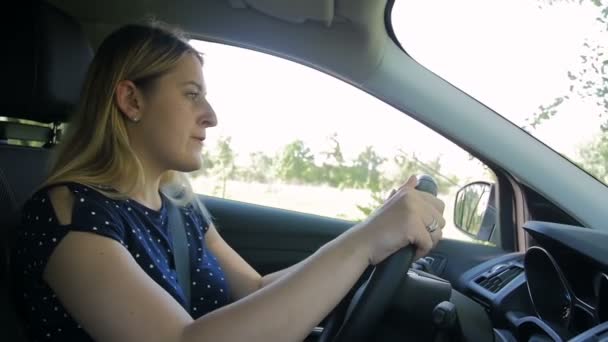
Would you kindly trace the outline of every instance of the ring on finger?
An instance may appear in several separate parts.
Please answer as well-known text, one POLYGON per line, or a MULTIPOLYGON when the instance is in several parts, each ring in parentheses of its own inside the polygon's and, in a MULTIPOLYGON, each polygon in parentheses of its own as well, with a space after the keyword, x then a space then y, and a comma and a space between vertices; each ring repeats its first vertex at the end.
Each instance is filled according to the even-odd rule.
POLYGON ((432 222, 426 226, 428 232, 431 233, 432 233, 439 228, 439 224, 437 220, 434 217, 432 221, 432 222))

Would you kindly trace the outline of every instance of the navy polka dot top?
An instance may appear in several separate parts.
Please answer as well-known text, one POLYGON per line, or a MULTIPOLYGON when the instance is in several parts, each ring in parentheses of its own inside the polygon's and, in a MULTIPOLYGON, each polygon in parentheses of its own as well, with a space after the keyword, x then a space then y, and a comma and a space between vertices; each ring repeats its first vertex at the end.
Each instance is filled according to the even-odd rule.
MULTIPOLYGON (((69 231, 80 231, 100 235, 117 241, 126 248, 143 270, 185 308, 185 295, 178 282, 172 251, 172 239, 168 232, 168 215, 166 204, 169 199, 161 194, 162 204, 160 211, 152 210, 134 200, 114 200, 89 187, 75 183, 65 183, 75 197, 71 225, 60 225, 48 196, 48 188, 39 190, 25 203, 13 257, 13 267, 17 305, 24 322, 26 331, 32 341, 84 341, 92 339, 70 315, 42 277, 47 262, 55 247, 69 231)), ((200 212, 190 205, 180 209, 183 215, 190 255, 191 293, 190 314, 195 319, 228 303, 230 299, 224 274, 217 260, 205 246, 205 234, 210 224, 200 212)))

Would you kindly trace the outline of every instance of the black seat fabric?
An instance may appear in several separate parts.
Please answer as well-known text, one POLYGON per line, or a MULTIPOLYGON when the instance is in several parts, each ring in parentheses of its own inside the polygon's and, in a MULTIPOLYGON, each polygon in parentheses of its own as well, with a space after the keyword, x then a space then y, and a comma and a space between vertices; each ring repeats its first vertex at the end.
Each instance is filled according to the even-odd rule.
MULTIPOLYGON (((4 34, 11 35, 11 45, 13 41, 17 45, 3 52, 0 57, 5 82, 0 83, 0 116, 18 119, 25 119, 45 123, 65 122, 78 99, 87 68, 91 61, 93 53, 78 22, 56 8, 44 2, 31 1, 26 4, 4 12, 12 17, 11 22, 21 23, 4 34)), ((9 265, 10 248, 14 229, 19 219, 20 207, 44 180, 48 171, 51 149, 47 147, 32 147, 15 145, 9 140, 1 139, 0 144, 0 242, 2 246, 0 277, 0 336, 7 341, 24 341, 12 303, 10 284, 11 275, 9 265)))
POLYGON ((64 121, 78 99, 86 71, 92 59, 92 50, 78 22, 58 9, 44 2, 30 0, 30 4, 16 7, 17 14, 12 9, 4 12, 6 15, 23 17, 10 22, 20 23, 5 34, 11 35, 11 44, 17 44, 1 54, 3 79, 11 81, 0 83, 1 96, 0 115, 10 116, 42 122, 64 121))

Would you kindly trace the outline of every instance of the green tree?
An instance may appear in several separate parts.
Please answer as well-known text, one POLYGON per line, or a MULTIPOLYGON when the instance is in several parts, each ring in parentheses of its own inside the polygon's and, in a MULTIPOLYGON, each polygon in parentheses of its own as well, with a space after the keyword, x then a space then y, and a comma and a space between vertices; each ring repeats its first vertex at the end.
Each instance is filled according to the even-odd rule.
POLYGON ((211 171, 214 167, 214 161, 210 151, 205 149, 202 153, 201 157, 202 161, 201 167, 197 170, 190 173, 193 178, 196 178, 205 176, 209 176, 211 171))
POLYGON ((278 159, 277 172, 280 179, 287 182, 313 183, 314 177, 317 168, 314 162, 314 157, 310 149, 305 144, 303 141, 298 139, 285 146, 278 159))
MULTIPOLYGON (((530 127, 534 128, 549 119, 558 114, 560 105, 568 101, 574 96, 585 98, 594 98, 598 107, 598 112, 593 114, 606 119, 602 126, 604 133, 608 128, 608 101, 605 97, 608 93, 608 78, 606 74, 608 66, 608 58, 607 49, 608 45, 605 41, 593 42, 587 39, 581 44, 584 48, 585 52, 580 56, 581 60, 579 67, 574 70, 570 70, 566 75, 571 82, 568 93, 558 96, 549 104, 540 105, 537 112, 533 116, 527 120, 530 127)), ((543 6, 545 4, 552 5, 563 2, 578 2, 579 4, 590 2, 598 8, 598 14, 596 19, 600 24, 602 32, 608 32, 608 1, 596 0, 539 0, 543 6)))
MULTIPOLYGON (((556 97, 551 103, 539 106, 538 111, 527 120, 528 126, 535 128, 558 114, 561 105, 575 97, 595 100, 598 110, 590 115, 596 115, 603 119, 600 135, 593 142, 581 148, 579 152, 580 158, 579 165, 602 181, 608 181, 608 170, 605 166, 608 162, 608 101, 605 97, 608 93, 608 45, 605 40, 596 42, 586 39, 582 44, 585 52, 580 56, 581 62, 577 69, 571 70, 565 75, 570 81, 569 92, 556 97)), ((590 2, 598 8, 598 14, 596 19, 600 24, 600 28, 604 33, 608 33, 608 1, 596 0, 539 0, 543 4, 551 5, 565 1, 583 3, 590 2)))
POLYGON ((259 150, 259 152, 250 153, 250 167, 242 171, 242 175, 245 181, 253 181, 263 183, 268 183, 272 181, 274 177, 274 158, 265 154, 259 150))
POLYGON ((453 175, 444 175, 442 172, 441 157, 437 156, 436 158, 428 163, 424 163, 417 160, 421 166, 420 170, 432 176, 436 180, 439 194, 445 194, 449 193, 452 188, 459 186, 459 180, 457 176, 453 175))
POLYGON ((373 191, 380 191, 382 180, 379 168, 387 159, 377 153, 372 146, 367 146, 364 151, 361 152, 354 161, 351 171, 351 184, 356 187, 369 189, 373 191))
POLYGON ((371 194, 370 199, 370 203, 363 205, 357 205, 357 208, 363 216, 362 218, 359 218, 359 220, 362 220, 370 215, 375 210, 383 204, 386 198, 382 195, 384 194, 379 191, 372 191, 371 194))
POLYGON ((402 150, 399 150, 398 154, 393 157, 393 162, 397 168, 397 173, 390 181, 389 187, 393 187, 397 186, 407 180, 408 177, 419 172, 419 167, 414 155, 414 158, 407 153, 402 150))
POLYGON ((371 191, 369 203, 362 205, 357 205, 358 210, 366 217, 378 207, 383 204, 386 198, 388 189, 395 188, 403 184, 412 175, 429 174, 436 180, 438 187, 438 193, 443 194, 448 193, 451 188, 455 186, 459 186, 457 177, 453 175, 445 175, 441 173, 441 158, 437 157, 429 163, 425 163, 419 160, 415 155, 411 155, 402 150, 391 159, 397 171, 392 177, 380 177, 380 186, 376 187, 368 187, 371 191))
POLYGON ((226 196, 227 181, 234 178, 237 173, 237 168, 235 164, 236 155, 231 146, 231 137, 223 137, 218 140, 216 154, 214 157, 214 169, 216 174, 218 175, 222 182, 221 193, 222 198, 226 196))
POLYGON ((328 138, 332 145, 330 149, 321 153, 325 158, 321 167, 321 173, 323 177, 322 181, 334 187, 343 187, 347 178, 349 168, 347 167, 338 138, 337 133, 335 133, 328 138))
POLYGON ((441 157, 439 156, 428 162, 421 161, 415 154, 409 154, 402 150, 392 159, 394 163, 397 167, 398 171, 395 177, 389 180, 388 187, 394 187, 399 185, 406 181, 409 176, 416 174, 416 175, 425 174, 431 175, 437 183, 439 194, 448 194, 452 187, 459 186, 459 180, 457 176, 453 175, 444 175, 442 172, 441 157))
POLYGON ((608 184, 608 135, 603 133, 600 137, 583 148, 579 151, 582 161, 579 162, 580 166, 603 182, 608 184))

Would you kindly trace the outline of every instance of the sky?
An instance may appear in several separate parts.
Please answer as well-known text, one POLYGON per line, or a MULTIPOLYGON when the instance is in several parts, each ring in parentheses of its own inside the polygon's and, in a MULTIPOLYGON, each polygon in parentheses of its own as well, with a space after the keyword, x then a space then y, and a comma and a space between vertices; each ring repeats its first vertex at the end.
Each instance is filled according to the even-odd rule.
MULTIPOLYGON (((400 40, 407 51, 417 60, 428 68, 487 105, 519 126, 537 110, 538 106, 550 104, 554 98, 567 93, 570 83, 566 73, 579 65, 585 39, 606 41, 608 36, 595 19, 601 11, 589 1, 561 1, 549 6, 538 6, 544 2, 537 0, 494 0, 418 1, 397 1, 393 15, 393 25, 400 40)), ((531 133, 566 155, 574 155, 579 145, 589 141, 590 136, 599 131, 599 119, 589 114, 598 109, 592 102, 575 98, 560 108, 560 114, 531 133), (565 130, 571 130, 570 135, 564 135, 565 130)))
MULTIPOLYGON (((484 170, 474 161, 470 161, 467 153, 439 135, 400 112, 358 89, 313 69, 275 57, 244 49, 206 42, 193 41, 193 45, 205 55, 204 73, 208 90, 208 99, 217 111, 219 126, 208 131, 208 147, 212 148, 219 137, 231 135, 233 147, 241 157, 257 151, 271 153, 295 139, 301 139, 317 153, 329 147, 327 137, 336 132, 347 157, 353 157, 369 144, 386 156, 393 155, 398 148, 414 154, 422 160, 431 160, 441 155, 444 172, 480 179, 484 170)), ((600 34, 595 19, 600 10, 589 4, 567 3, 539 8, 539 2, 532 0, 396 0, 392 20, 396 35, 407 52, 420 63, 520 126, 543 104, 548 104, 568 90, 567 71, 577 67, 585 38, 606 39, 606 33, 600 34)), ((575 158, 578 147, 588 142, 599 129, 599 120, 590 114, 596 107, 591 103, 576 99, 560 107, 560 115, 531 132, 555 149, 575 158)))

